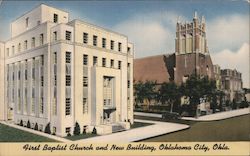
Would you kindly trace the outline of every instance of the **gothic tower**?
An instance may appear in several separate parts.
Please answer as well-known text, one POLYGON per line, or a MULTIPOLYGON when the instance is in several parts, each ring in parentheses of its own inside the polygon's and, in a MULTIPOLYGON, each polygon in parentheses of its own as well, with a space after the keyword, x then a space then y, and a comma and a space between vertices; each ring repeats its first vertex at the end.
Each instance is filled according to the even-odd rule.
POLYGON ((182 84, 180 83, 185 82, 188 77, 192 74, 203 76, 207 75, 209 78, 213 78, 213 66, 212 61, 210 57, 207 45, 206 32, 206 26, 205 19, 202 15, 201 21, 199 18, 196 12, 195 12, 193 17, 193 21, 189 23, 185 22, 186 23, 181 23, 179 18, 176 25, 175 53, 176 59, 175 78, 175 82, 178 84, 182 84))

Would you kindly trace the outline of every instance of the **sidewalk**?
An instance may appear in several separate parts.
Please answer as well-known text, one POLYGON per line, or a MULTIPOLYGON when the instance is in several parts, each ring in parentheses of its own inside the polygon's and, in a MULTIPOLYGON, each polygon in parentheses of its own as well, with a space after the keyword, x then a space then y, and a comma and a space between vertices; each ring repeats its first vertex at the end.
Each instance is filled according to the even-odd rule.
POLYGON ((250 108, 246 108, 242 109, 234 110, 231 111, 221 112, 213 114, 202 116, 197 118, 187 117, 182 117, 181 119, 185 120, 200 121, 212 121, 225 119, 238 116, 245 115, 250 113, 250 108))
POLYGON ((100 142, 104 143, 113 142, 125 143, 137 141, 152 137, 177 131, 182 130, 189 128, 189 125, 170 123, 166 122, 162 122, 147 120, 139 120, 137 119, 134 121, 139 122, 150 123, 154 123, 154 125, 147 126, 133 129, 117 133, 110 134, 108 135, 98 136, 96 137, 79 140, 76 141, 79 142, 83 143, 90 142, 96 142, 100 143, 100 142))
POLYGON ((23 127, 13 124, 1 121, 0 122, 0 123, 8 126, 11 127, 21 130, 32 133, 38 135, 46 137, 60 142, 70 142, 72 141, 61 137, 60 137, 53 135, 47 134, 43 132, 38 131, 24 127, 23 127))

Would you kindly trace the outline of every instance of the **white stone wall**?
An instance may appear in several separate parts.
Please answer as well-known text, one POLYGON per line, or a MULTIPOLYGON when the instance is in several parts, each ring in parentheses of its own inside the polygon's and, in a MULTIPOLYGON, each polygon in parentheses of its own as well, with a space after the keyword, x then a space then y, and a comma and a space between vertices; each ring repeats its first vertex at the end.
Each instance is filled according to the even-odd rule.
POLYGON ((114 101, 116 110, 114 117, 114 123, 120 123, 125 121, 133 123, 133 63, 134 49, 133 44, 129 43, 127 37, 118 33, 84 22, 77 20, 68 23, 68 13, 42 5, 22 16, 12 23, 12 38, 6 42, 5 47, 6 60, 5 64, 8 71, 8 82, 6 78, 6 92, 9 95, 5 102, 6 109, 12 107, 14 110, 13 120, 18 124, 22 120, 26 125, 28 119, 33 127, 36 122, 43 131, 45 127, 50 122, 51 132, 56 131, 56 135, 63 136, 67 136, 66 128, 71 128, 70 133, 73 134, 74 126, 77 121, 80 125, 82 133, 83 126, 87 125, 90 131, 95 127, 103 125, 103 76, 110 76, 114 78, 114 101), (66 51, 71 53, 70 73, 71 77, 71 86, 66 86, 66 64, 66 51), (69 92, 70 87, 71 109, 70 115, 66 115, 66 92, 69 92), (30 18, 30 24, 28 28, 21 27, 25 21, 26 17, 30 18), (87 111, 83 112, 83 97, 87 98, 87 111), (88 33, 88 43, 83 43, 83 33, 88 33), (58 23, 53 23, 53 17, 54 13, 58 14, 58 23), (66 31, 71 32, 71 39, 66 41, 66 31), (97 36, 97 45, 93 47, 93 35, 97 36), (88 57, 86 66, 83 63, 83 58, 84 54, 88 57), (87 77, 87 87, 83 86, 83 77, 87 77), (102 48, 102 41, 104 37, 106 40, 106 46, 102 48), (102 59, 106 58, 106 66, 102 67, 102 59), (41 113, 41 97, 43 97, 43 113, 41 113), (93 57, 97 57, 97 65, 93 64, 93 57), (114 49, 111 49, 111 40, 114 41, 114 49), (35 72, 35 79, 32 78, 33 69, 35 72), (43 34, 43 41, 41 45, 41 34, 43 34), (24 75, 27 69, 27 81, 24 75), (34 99, 31 93, 35 90, 34 99), (45 61, 42 66, 42 56, 45 61), (35 37, 35 45, 32 44, 33 40, 35 37), (42 22, 36 26, 38 20, 42 22), (24 46, 27 39, 27 48, 24 46), (113 60, 113 66, 111 66, 111 60, 113 60), (54 33, 56 31, 56 41, 54 33), (43 87, 42 85, 42 75, 43 77, 43 87), (121 63, 119 70, 119 62, 121 63), (19 80, 19 72, 21 75, 19 80), (55 53, 56 55, 56 63, 55 60, 55 53))
POLYGON ((0 79, 0 91, 1 89, 0 94, 0 120, 6 120, 6 106, 4 105, 5 97, 5 91, 4 93, 5 87, 4 79, 5 77, 5 70, 4 65, 5 67, 4 62, 5 62, 4 47, 4 43, 0 42, 0 76, 1 74, 0 79))

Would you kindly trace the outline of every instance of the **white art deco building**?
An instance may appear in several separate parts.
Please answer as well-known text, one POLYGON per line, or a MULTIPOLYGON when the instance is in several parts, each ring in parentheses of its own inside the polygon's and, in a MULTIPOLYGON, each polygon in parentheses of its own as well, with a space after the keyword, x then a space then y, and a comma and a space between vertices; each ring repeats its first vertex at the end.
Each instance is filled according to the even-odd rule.
POLYGON ((17 125, 22 119, 24 126, 29 121, 33 128, 37 123, 40 130, 44 130, 45 126, 50 122, 51 132, 63 137, 72 132, 77 121, 80 126, 82 132, 84 126, 89 132, 95 127, 98 134, 104 134, 111 133, 120 128, 129 129, 133 121, 133 45, 128 42, 128 38, 121 34, 78 20, 69 21, 69 13, 43 4, 19 17, 11 23, 11 38, 5 42, 0 42, 0 85, 1 89, 0 98, 0 120, 13 120, 17 125))

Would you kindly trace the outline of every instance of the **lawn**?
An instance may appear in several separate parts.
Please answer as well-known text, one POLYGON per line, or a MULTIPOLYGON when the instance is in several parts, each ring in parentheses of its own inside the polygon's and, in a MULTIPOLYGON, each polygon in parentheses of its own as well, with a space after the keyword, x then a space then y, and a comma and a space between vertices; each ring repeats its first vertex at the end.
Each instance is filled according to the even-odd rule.
POLYGON ((56 141, 42 136, 36 135, 35 134, 24 131, 14 128, 1 124, 0 125, 0 142, 58 142, 56 141))
POLYGON ((189 129, 160 136, 148 139, 143 140, 143 141, 148 142, 181 142, 198 141, 202 141, 200 142, 207 141, 250 141, 250 114, 246 115, 245 115, 227 119, 218 121, 195 122, 192 122, 189 129))
POLYGON ((146 126, 153 125, 153 123, 147 123, 139 122, 135 122, 133 123, 135 124, 131 125, 131 129, 136 128, 142 127, 146 126))

